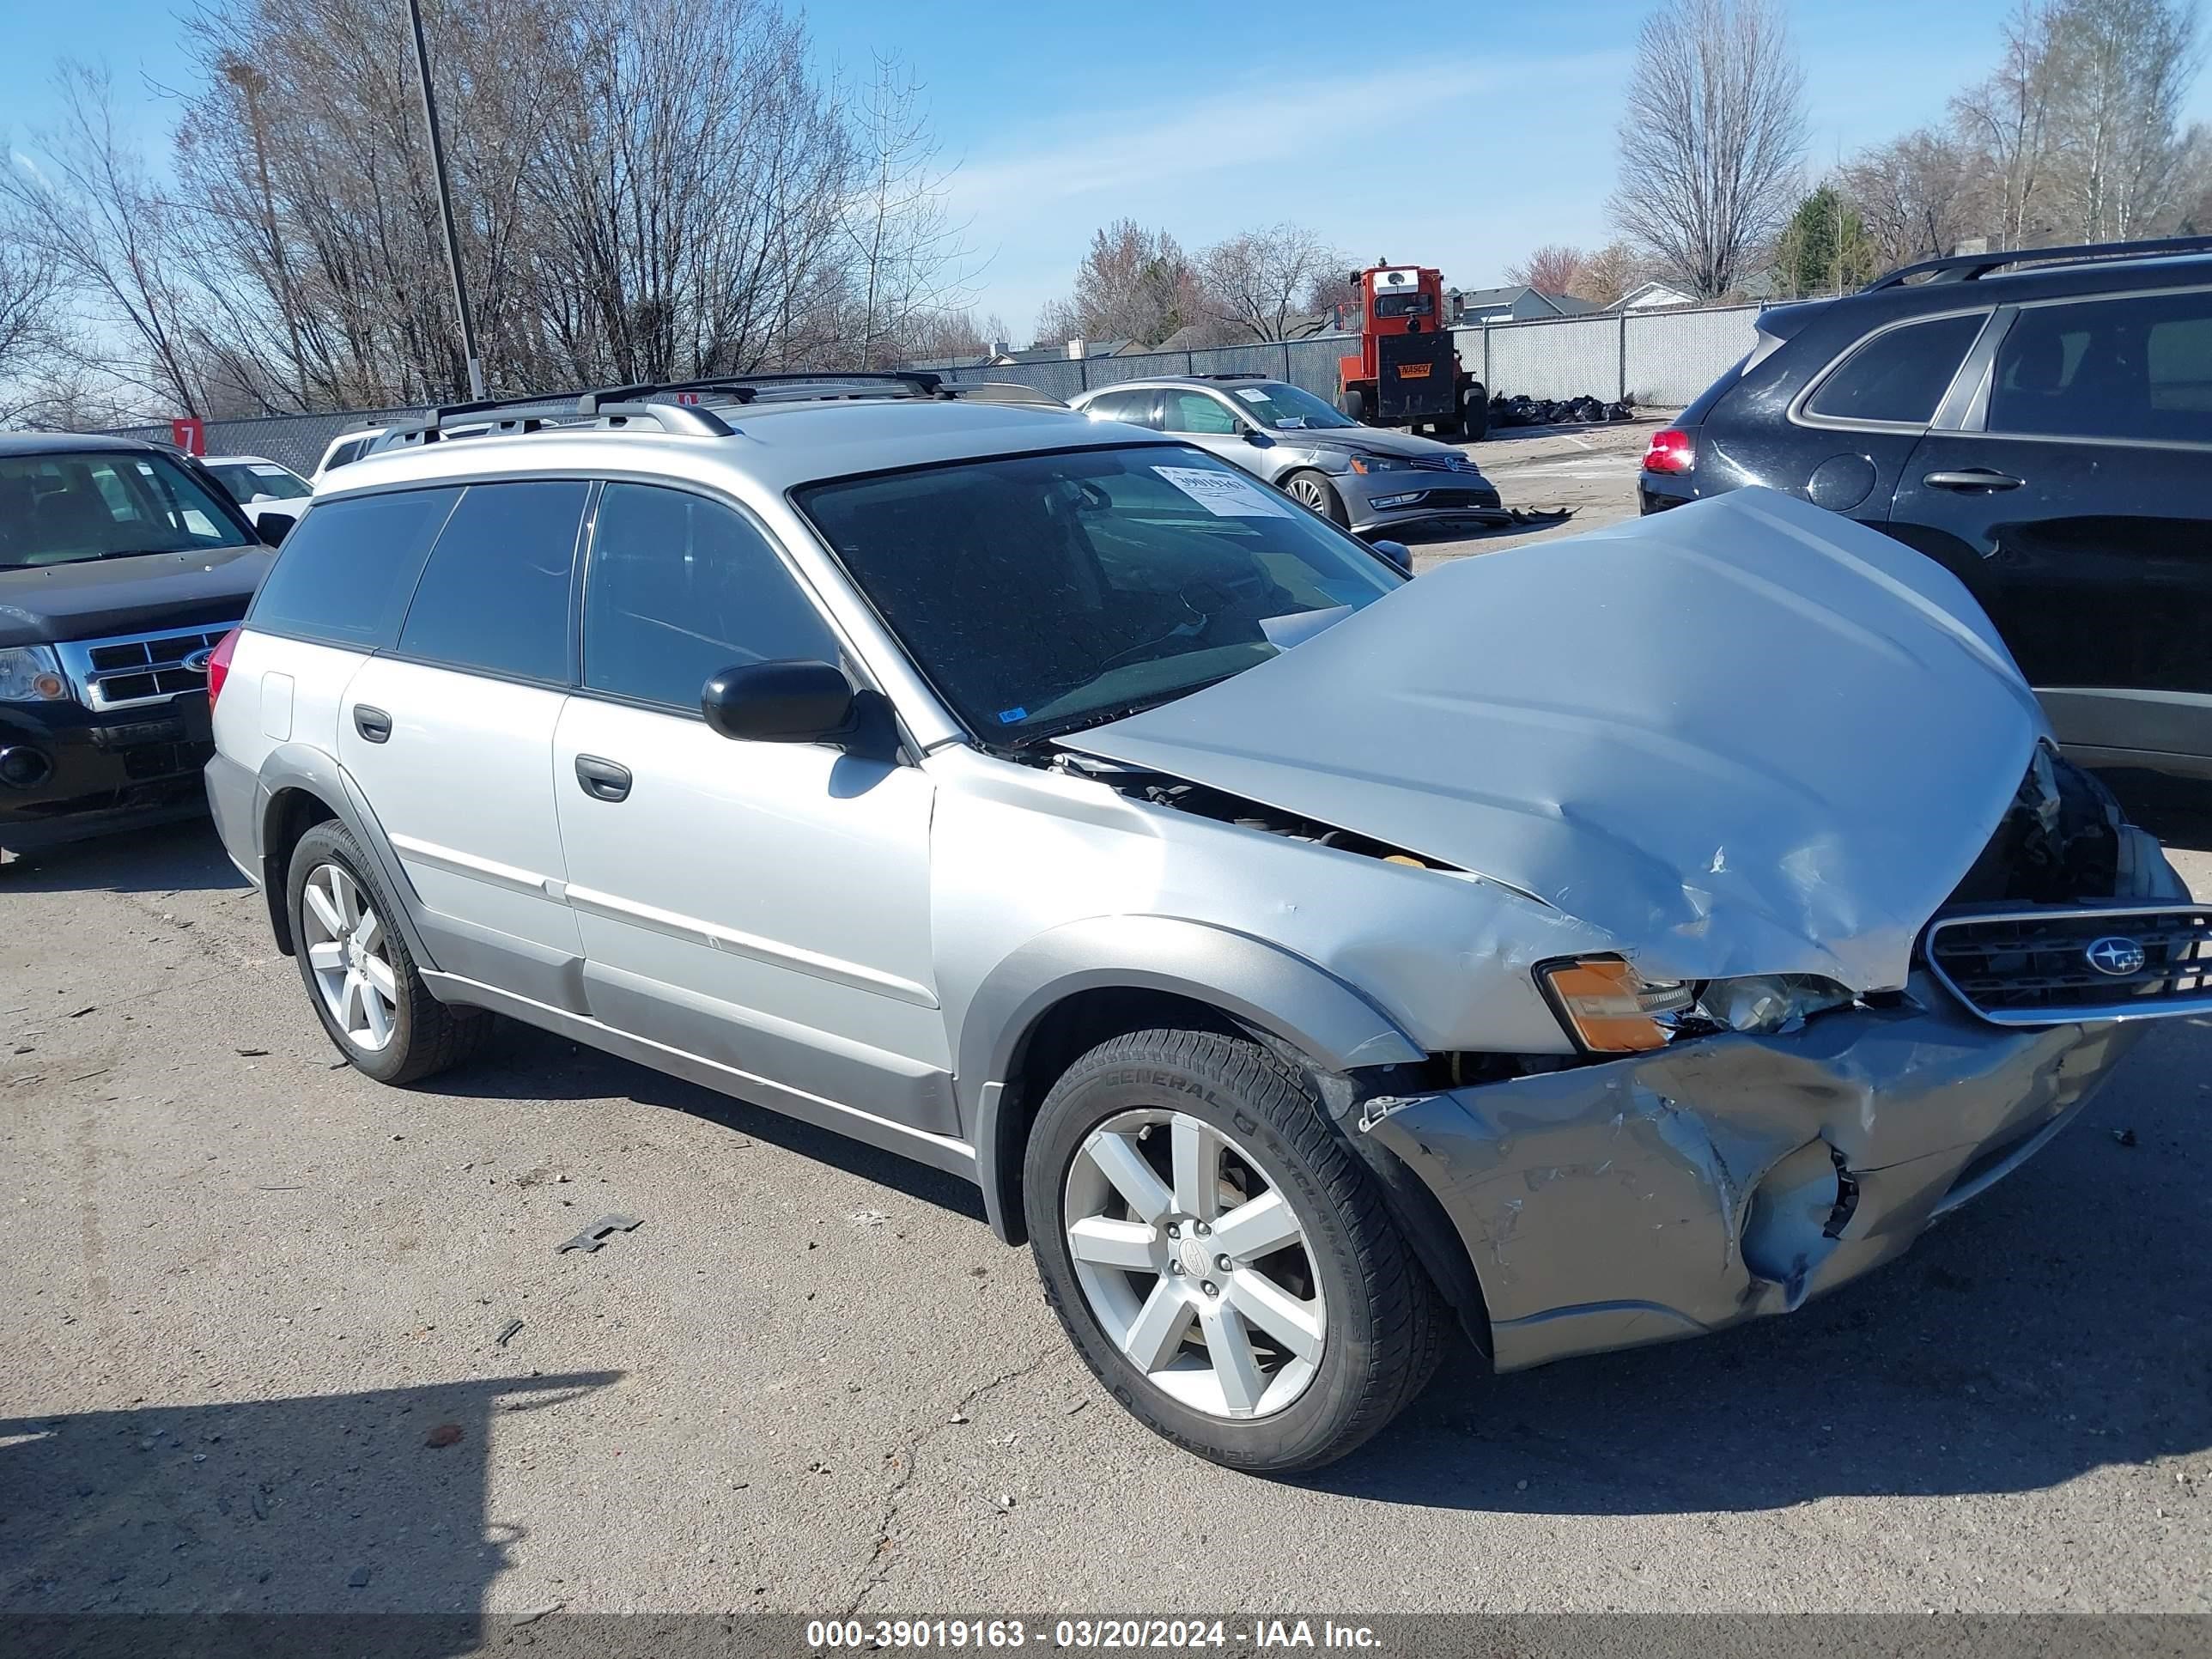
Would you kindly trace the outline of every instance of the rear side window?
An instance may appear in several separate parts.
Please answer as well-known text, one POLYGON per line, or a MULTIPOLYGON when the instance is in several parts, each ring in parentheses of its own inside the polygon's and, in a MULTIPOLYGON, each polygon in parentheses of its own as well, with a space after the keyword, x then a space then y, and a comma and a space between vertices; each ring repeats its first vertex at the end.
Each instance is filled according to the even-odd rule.
POLYGON ((1931 419, 1967 351, 1984 325, 1984 313, 1941 318, 1889 330, 1866 341, 1821 385, 1808 408, 1812 414, 1838 420, 1924 424, 1931 419))
POLYGON ((570 594, 575 550, 588 485, 580 481, 535 481, 471 485, 437 538, 400 632, 398 648, 403 654, 460 669, 563 684, 573 678, 570 594))
POLYGON ((592 690, 696 713, 707 679, 731 665, 783 659, 840 660, 838 641, 759 530, 727 507, 681 491, 651 486, 611 483, 605 489, 596 518, 586 590, 583 683, 592 690))
POLYGON ((1151 417, 1152 405, 1155 394, 1148 390, 1108 392, 1093 401, 1086 412, 1094 412, 1103 418, 1143 426, 1153 425, 1151 417))
POLYGON ((426 554, 461 493, 448 488, 322 501, 307 512, 284 544, 252 608, 252 625, 344 647, 373 650, 392 645, 426 554))
POLYGON ((2212 294, 2201 292, 2023 308, 1998 349, 1987 422, 1990 431, 2043 435, 2212 441, 2212 294))

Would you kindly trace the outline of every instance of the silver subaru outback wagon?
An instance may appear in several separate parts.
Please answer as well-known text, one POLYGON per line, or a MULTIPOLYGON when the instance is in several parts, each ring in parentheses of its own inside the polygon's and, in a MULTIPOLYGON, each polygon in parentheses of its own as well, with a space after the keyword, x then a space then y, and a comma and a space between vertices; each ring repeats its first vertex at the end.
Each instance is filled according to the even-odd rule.
POLYGON ((1032 1248, 1046 1294, 1098 1379, 1146 1425, 1200 1455, 1252 1471, 1310 1468, 1358 1445, 1427 1384, 1453 1318, 1497 1370, 1691 1334, 1790 1309, 1889 1260, 2057 1134, 2151 1018, 2212 1007, 2212 918, 2097 783, 2058 757, 2033 696, 1966 592, 1941 568, 1848 520, 1757 489, 1407 580, 1352 537, 1200 449, 1062 410, 951 399, 914 378, 824 388, 767 383, 641 391, 465 437, 396 431, 316 496, 213 670, 213 811, 333 1042, 368 1076, 406 1084, 459 1060, 502 1013, 972 1178, 999 1237, 1032 1248))

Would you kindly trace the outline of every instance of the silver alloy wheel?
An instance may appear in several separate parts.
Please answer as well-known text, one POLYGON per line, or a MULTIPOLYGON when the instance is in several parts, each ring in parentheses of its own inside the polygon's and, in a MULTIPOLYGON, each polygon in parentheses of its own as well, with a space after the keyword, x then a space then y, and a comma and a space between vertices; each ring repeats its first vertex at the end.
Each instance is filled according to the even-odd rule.
POLYGON ((1326 515, 1328 511, 1328 488, 1319 479, 1308 476, 1301 476, 1291 480, 1291 492, 1295 499, 1316 511, 1326 515))
POLYGON ((1250 1419, 1279 1412, 1300 1397, 1316 1375, 1327 1335, 1323 1295, 1307 1234, 1284 1188, 1240 1143, 1194 1116, 1162 1108, 1121 1112, 1091 1133, 1077 1152, 1065 1184, 1063 1223, 1076 1276, 1104 1333, 1153 1383, 1180 1403, 1213 1416, 1250 1419))
POLYGON ((380 1052, 390 1042, 397 1023, 397 982, 382 923, 353 877, 336 863, 323 863, 309 872, 302 895, 302 945, 326 1011, 352 1043, 368 1052, 380 1052))

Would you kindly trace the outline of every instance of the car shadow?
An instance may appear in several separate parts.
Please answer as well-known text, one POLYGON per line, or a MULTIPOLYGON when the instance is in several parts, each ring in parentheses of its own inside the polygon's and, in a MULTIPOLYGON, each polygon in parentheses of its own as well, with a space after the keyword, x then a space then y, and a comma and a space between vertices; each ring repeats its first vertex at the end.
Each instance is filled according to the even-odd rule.
POLYGON ((168 892, 188 889, 234 890, 250 884, 231 863, 210 820, 204 817, 8 855, 0 864, 0 897, 14 893, 102 890, 121 892, 168 892))
POLYGON ((846 1136, 517 1022, 506 1020, 480 1054, 466 1065, 439 1074, 427 1087, 436 1093, 469 1097, 589 1102, 617 1097, 683 1113, 901 1192, 922 1202, 982 1220, 981 1193, 972 1182, 846 1136))
POLYGON ((2113 792, 2132 820, 2170 848, 2212 852, 2212 781, 2183 779, 2138 769, 2101 769, 2098 775, 2113 792))
POLYGON ((2212 1300, 2212 1229, 2206 1228, 2203 1176, 2212 1150, 2212 1019, 2189 1019, 2154 1030, 2070 1127, 2028 1164, 1918 1242, 1903 1260, 1796 1312, 1680 1344, 1575 1359, 1507 1376, 1476 1380, 1474 1353, 1457 1350, 1423 1398, 1366 1451, 1309 1480, 1314 1488, 1387 1502, 1455 1509, 1618 1516, 1779 1509, 1843 1495, 1944 1495, 2044 1490, 2105 1466, 2186 1455, 2196 1470, 2212 1440, 2212 1339, 2203 1311, 2212 1300))
MULTIPOLYGON (((497 1422, 506 1413, 551 1409, 622 1379, 618 1370, 497 1378, 338 1395, 0 1418, 0 1626, 39 1614, 73 1619, 72 1637, 97 1638, 82 1615, 407 1612, 451 1616, 444 1627, 414 1620, 409 1633, 425 1652, 465 1653, 482 1644, 481 1614, 488 1588, 527 1530, 491 1510, 487 1455, 497 1422)), ((137 1622, 117 1618, 111 1629, 126 1638, 137 1622)))

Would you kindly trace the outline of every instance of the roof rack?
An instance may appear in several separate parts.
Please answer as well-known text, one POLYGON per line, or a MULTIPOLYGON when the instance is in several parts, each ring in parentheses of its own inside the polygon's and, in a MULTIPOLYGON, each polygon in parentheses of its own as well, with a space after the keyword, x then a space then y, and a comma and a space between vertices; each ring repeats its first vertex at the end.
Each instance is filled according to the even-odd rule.
POLYGON ((1871 293, 1895 287, 1923 274, 1932 283, 1974 281, 1997 270, 2027 264, 2075 264, 2141 258, 2161 254, 2212 252, 2212 235, 2190 235, 2126 242, 2092 244, 1960 255, 1923 261, 1894 270, 1865 286, 1861 293, 1871 293))
POLYGON ((587 393, 575 410, 556 409, 500 417, 498 409, 554 401, 541 397, 484 400, 443 406, 434 410, 428 421, 389 427, 374 441, 371 454, 446 441, 453 437, 522 435, 552 426, 574 425, 579 416, 607 420, 617 428, 638 420, 652 421, 665 432, 691 435, 729 436, 733 429, 710 410, 684 404, 627 400, 599 401, 589 410, 580 406, 592 397, 587 393))
POLYGON ((901 386, 920 397, 937 397, 944 385, 943 376, 924 370, 890 370, 884 371, 805 371, 733 374, 672 382, 644 382, 586 392, 577 400, 578 413, 589 415, 611 401, 629 402, 659 395, 714 392, 726 394, 734 403, 747 404, 756 401, 763 389, 793 389, 804 386, 858 386, 860 391, 827 394, 836 396, 872 395, 887 386, 901 386))

